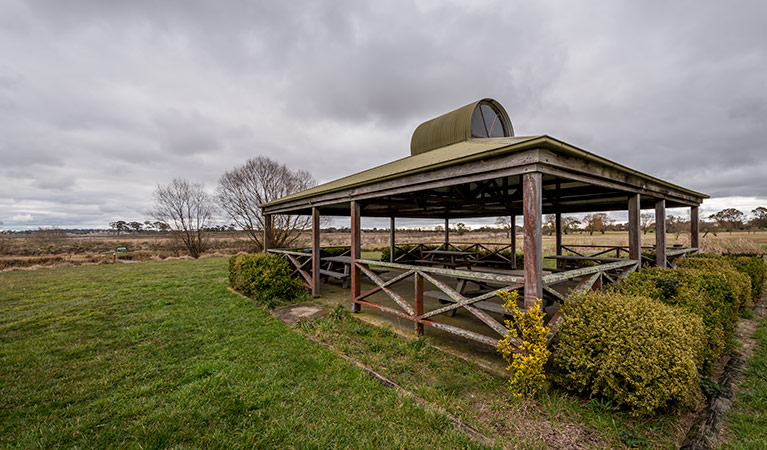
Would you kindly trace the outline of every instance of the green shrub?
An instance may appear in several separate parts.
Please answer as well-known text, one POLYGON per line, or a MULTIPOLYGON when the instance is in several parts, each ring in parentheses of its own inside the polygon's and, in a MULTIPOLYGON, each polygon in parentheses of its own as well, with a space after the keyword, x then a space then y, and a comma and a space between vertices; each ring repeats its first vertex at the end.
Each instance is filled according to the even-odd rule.
POLYGON ((746 274, 736 269, 732 263, 731 259, 717 255, 713 257, 709 256, 702 257, 693 255, 682 259, 677 266, 679 268, 685 268, 696 269, 714 273, 720 273, 724 275, 733 289, 738 300, 738 308, 740 309, 750 304, 752 290, 750 277, 746 274))
POLYGON ((737 319, 739 308, 743 300, 743 292, 745 279, 742 274, 733 271, 729 273, 713 272, 701 269, 681 268, 675 269, 652 267, 646 267, 640 272, 635 272, 619 282, 618 289, 622 294, 647 296, 669 305, 675 305, 701 318, 705 328, 705 342, 703 371, 708 372, 721 353, 734 328, 737 319))
POLYGON ((761 296, 763 291, 767 269, 763 256, 725 256, 735 269, 747 275, 751 281, 751 294, 752 298, 757 299, 761 296))
POLYGON ((563 306, 563 321, 557 332, 559 342, 553 360, 555 381, 564 387, 590 395, 607 397, 618 404, 627 406, 636 414, 650 414, 660 409, 692 406, 700 397, 699 369, 702 359, 703 324, 700 318, 647 297, 621 294, 616 292, 608 293, 589 292, 572 297, 563 306))
POLYGON ((255 254, 243 254, 232 256, 229 260, 229 280, 232 287, 239 292, 269 307, 273 307, 294 302, 298 298, 304 296, 306 292, 301 281, 291 275, 292 270, 288 262, 277 255, 259 253, 255 254))
POLYGON ((350 252, 350 247, 328 247, 326 248, 322 248, 321 251, 322 257, 331 257, 340 256, 346 253, 350 252))

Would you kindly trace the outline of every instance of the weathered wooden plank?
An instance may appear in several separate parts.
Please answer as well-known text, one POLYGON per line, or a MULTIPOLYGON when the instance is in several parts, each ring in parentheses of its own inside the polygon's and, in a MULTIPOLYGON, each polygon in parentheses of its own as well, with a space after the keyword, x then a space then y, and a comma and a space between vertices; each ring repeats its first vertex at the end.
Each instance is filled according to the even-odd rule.
POLYGON ((533 307, 537 299, 542 297, 543 290, 542 269, 542 174, 538 172, 523 174, 524 231, 524 261, 525 283, 524 300, 525 310, 533 307))
POLYGON ((462 303, 462 306, 468 311, 474 315, 491 328, 502 336, 506 335, 507 331, 505 327, 483 311, 466 303, 466 298, 451 287, 445 284, 428 274, 422 273, 424 278, 436 287, 452 298, 458 303, 462 303))
POLYGON ((511 228, 510 233, 511 241, 510 245, 511 255, 511 268, 515 270, 517 269, 517 247, 516 224, 516 215, 512 214, 510 216, 510 224, 511 228))
POLYGON ((503 291, 507 291, 509 292, 523 287, 523 285, 521 284, 510 285, 510 286, 492 291, 473 298, 467 298, 464 300, 433 310, 423 314, 422 318, 427 318, 455 310, 462 307, 484 301, 497 296, 503 291))
POLYGON ((312 279, 303 269, 302 271, 303 266, 307 264, 310 261, 308 260, 301 264, 293 255, 289 254, 285 254, 285 257, 293 264, 297 271, 302 277, 307 285, 311 287, 312 285, 312 279))
POLYGON ((320 297, 320 264, 321 260, 320 239, 320 214, 318 208, 312 208, 312 296, 316 298, 320 297))
POLYGON ((666 242, 666 227, 665 200, 656 200, 655 209, 655 217, 656 253, 656 265, 659 267, 667 267, 666 242))
POLYGON ((451 277, 456 278, 463 278, 475 280, 497 281, 511 284, 524 282, 524 278, 519 276, 492 273, 475 271, 448 269, 433 267, 421 266, 398 263, 393 263, 364 259, 359 259, 359 262, 363 264, 403 270, 416 270, 422 272, 451 277))
POLYGON ((554 297, 561 303, 564 303, 565 299, 565 297, 557 291, 550 287, 544 284, 543 289, 546 293, 547 292, 554 297))
POLYGON ((419 273, 416 272, 414 278, 414 314, 418 320, 415 324, 415 336, 422 336, 424 332, 424 326, 420 319, 424 312, 423 299, 423 276, 419 273))
POLYGON ((562 255, 562 218, 560 212, 555 212, 555 245, 556 255, 562 255))
POLYGON ((360 259, 361 253, 361 248, 360 211, 360 207, 359 203, 355 201, 351 201, 350 206, 351 224, 351 293, 352 303, 351 308, 352 312, 360 312, 360 307, 354 300, 359 297, 361 288, 360 283, 360 271, 356 262, 360 259))
MULTIPOLYGON (((385 282, 381 279, 372 271, 363 265, 359 264, 361 265, 357 265, 358 269, 367 275, 374 283, 400 306, 404 310, 410 315, 414 315, 414 310, 399 294, 385 286, 385 282)), ((358 293, 357 297, 360 295, 358 293)))
POLYGON ((423 320, 423 324, 445 331, 449 333, 473 340, 490 345, 494 347, 498 344, 498 339, 493 338, 474 332, 450 325, 428 320, 423 320))
POLYGON ((578 292, 586 291, 592 288, 599 278, 601 278, 601 272, 597 272, 589 276, 585 276, 579 283, 574 290, 578 292))
POLYGON ((396 249, 395 240, 395 234, 396 230, 395 221, 395 217, 390 217, 390 258, 390 262, 395 262, 395 247, 396 249))
POLYGON ((263 247, 263 251, 266 252, 271 248, 272 242, 272 215, 268 214, 264 214, 264 228, 263 247))
POLYGON ((629 267, 636 264, 636 261, 632 260, 625 260, 623 261, 615 262, 565 271, 566 272, 553 273, 543 276, 543 283, 547 285, 552 285, 572 279, 601 272, 629 267))
POLYGON ((698 252, 700 248, 699 222, 699 206, 694 206, 690 208, 690 223, 691 243, 691 247, 695 249, 696 252, 698 252))
POLYGON ((629 197, 628 206, 629 246, 629 258, 633 260, 639 261, 641 257, 641 240, 640 211, 640 194, 636 194, 629 197))

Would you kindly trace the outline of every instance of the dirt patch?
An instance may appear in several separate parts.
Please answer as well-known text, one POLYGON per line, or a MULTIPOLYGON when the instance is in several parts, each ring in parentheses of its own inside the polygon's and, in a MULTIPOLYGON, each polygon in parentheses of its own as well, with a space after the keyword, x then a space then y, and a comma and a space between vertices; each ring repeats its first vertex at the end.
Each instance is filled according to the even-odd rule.
POLYGON ((301 319, 307 320, 314 319, 319 319, 325 317, 331 311, 327 308, 313 302, 304 302, 296 304, 290 305, 277 308, 271 311, 272 315, 278 318, 288 325, 291 326, 301 319))

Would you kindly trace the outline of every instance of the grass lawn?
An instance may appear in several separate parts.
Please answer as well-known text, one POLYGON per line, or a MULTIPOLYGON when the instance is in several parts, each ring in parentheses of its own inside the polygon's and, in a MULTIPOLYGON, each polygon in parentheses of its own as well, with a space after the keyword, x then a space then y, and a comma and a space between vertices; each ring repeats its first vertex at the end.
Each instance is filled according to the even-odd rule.
POLYGON ((473 364, 431 347, 429 338, 405 339, 389 328, 370 325, 354 318, 344 307, 325 319, 299 322, 297 328, 330 345, 385 376, 406 389, 439 406, 501 442, 514 448, 575 448, 623 448, 628 447, 651 448, 676 448, 687 430, 678 415, 670 414, 638 419, 605 400, 580 398, 557 389, 549 389, 522 407, 509 398, 506 376, 489 373, 473 364))
POLYGON ((226 259, 191 260, 77 267, 0 273, 0 448, 41 448, 64 447, 99 448, 421 448, 471 448, 477 445, 457 432, 443 415, 422 408, 412 400, 383 387, 328 350, 312 344, 252 303, 226 290, 226 259))
POLYGON ((745 379, 740 382, 735 402, 728 418, 728 423, 731 433, 730 441, 722 447, 726 449, 762 449, 767 448, 767 318, 762 319, 755 337, 759 343, 748 365, 745 379))

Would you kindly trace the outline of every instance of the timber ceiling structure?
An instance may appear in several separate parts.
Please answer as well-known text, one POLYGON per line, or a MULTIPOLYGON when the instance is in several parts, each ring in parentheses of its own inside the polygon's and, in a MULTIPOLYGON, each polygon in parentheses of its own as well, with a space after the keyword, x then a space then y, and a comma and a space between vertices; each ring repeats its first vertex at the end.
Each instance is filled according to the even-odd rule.
POLYGON ((629 197, 640 193, 641 209, 653 208, 657 200, 666 200, 666 208, 681 207, 696 207, 708 196, 653 177, 608 160, 547 135, 515 137, 508 115, 499 103, 491 99, 483 99, 424 123, 417 128, 412 139, 410 156, 367 170, 261 205, 264 214, 311 214, 313 207, 319 208, 322 215, 350 216, 350 201, 358 201, 363 216, 410 218, 464 218, 521 215, 523 211, 521 182, 524 173, 542 173, 542 213, 578 213, 600 211, 626 210, 629 197))

